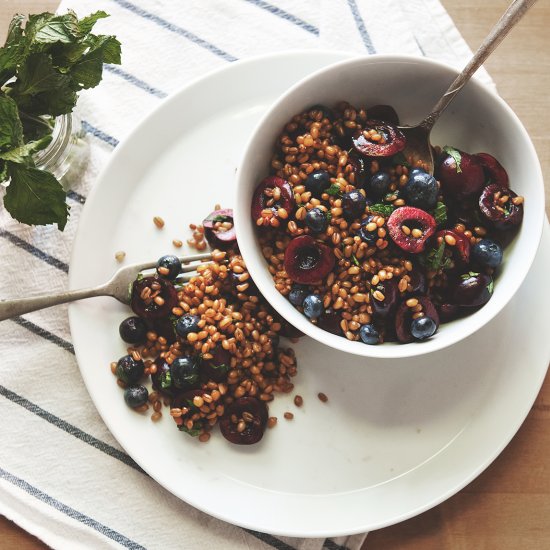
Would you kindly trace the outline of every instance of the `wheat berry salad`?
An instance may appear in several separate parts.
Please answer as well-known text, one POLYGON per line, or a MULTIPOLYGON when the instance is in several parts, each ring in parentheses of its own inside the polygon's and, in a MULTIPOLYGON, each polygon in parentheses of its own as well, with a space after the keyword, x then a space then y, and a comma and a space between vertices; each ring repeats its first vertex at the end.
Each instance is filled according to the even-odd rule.
POLYGON ((171 254, 160 257, 154 275, 138 278, 131 286, 131 307, 134 314, 121 321, 119 328, 120 337, 127 345, 127 354, 112 362, 110 367, 124 393, 126 404, 137 412, 145 413, 152 408, 151 420, 160 421, 165 406, 179 430, 206 442, 217 427, 230 443, 249 446, 262 440, 266 428, 274 428, 278 418, 269 415, 268 406, 277 393, 289 393, 295 388, 291 380, 297 373, 297 361, 293 350, 283 346, 279 336, 294 337, 298 335, 266 302, 251 279, 237 246, 231 209, 222 209, 218 206, 200 225, 190 224, 194 237, 187 242, 192 248, 203 250, 210 244, 213 259, 198 266, 197 273, 188 280, 183 276, 180 258, 171 254))
POLYGON ((292 117, 285 126, 276 143, 269 169, 251 197, 251 215, 257 229, 257 236, 276 289, 313 323, 331 333, 370 345, 391 341, 403 343, 426 340, 436 333, 440 324, 473 313, 491 299, 506 245, 511 241, 523 218, 523 198, 510 189, 507 172, 498 160, 488 153, 470 153, 448 146, 434 148, 435 168, 433 176, 413 155, 405 155, 406 140, 399 128, 398 115, 391 106, 379 105, 364 109, 343 102, 332 107, 317 105, 292 117))

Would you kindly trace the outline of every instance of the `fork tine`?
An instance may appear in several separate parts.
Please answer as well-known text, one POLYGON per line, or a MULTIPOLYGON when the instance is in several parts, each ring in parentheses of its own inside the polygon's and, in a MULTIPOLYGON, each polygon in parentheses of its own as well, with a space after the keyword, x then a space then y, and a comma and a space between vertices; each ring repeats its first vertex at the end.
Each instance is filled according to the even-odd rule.
MULTIPOLYGON (((198 261, 207 260, 212 258, 212 254, 209 252, 207 253, 203 253, 180 257, 178 258, 182 264, 186 264, 190 262, 198 261)), ((152 262, 147 262, 139 265, 140 271, 155 268, 157 265, 157 261, 152 262)), ((196 269, 197 265, 193 266, 184 266, 183 271, 189 271, 189 267, 196 269)))

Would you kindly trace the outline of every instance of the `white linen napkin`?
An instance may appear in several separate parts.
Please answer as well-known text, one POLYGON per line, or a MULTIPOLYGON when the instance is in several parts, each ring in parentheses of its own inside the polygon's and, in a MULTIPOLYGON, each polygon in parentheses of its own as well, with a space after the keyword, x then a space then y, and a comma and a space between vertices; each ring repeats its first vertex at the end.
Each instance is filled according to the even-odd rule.
MULTIPOLYGON (((0 280, 0 298, 5 299, 46 291, 57 292, 66 289, 70 251, 85 199, 115 146, 162 98, 211 70, 245 57, 289 49, 332 48, 360 53, 405 53, 425 55, 462 67, 471 53, 438 0, 300 0, 232 0, 63 0, 59 12, 73 8, 80 17, 102 8, 112 16, 96 25, 97 32, 116 34, 123 44, 123 65, 105 67, 103 83, 97 88, 82 94, 79 105, 90 148, 90 158, 82 173, 72 181, 70 221, 62 234, 53 227, 26 227, 15 222, 0 208, 0 242, 3 274, 0 280)), ((207 549, 276 548, 281 550, 360 549, 367 534, 329 539, 295 539, 269 535, 232 526, 206 515, 174 497, 145 474, 119 446, 96 413, 78 372, 69 330, 66 307, 56 307, 0 323, 0 405, 2 410, 0 457, 0 512, 54 548, 166 548, 207 549)), ((480 74, 491 85, 487 73, 480 74)))

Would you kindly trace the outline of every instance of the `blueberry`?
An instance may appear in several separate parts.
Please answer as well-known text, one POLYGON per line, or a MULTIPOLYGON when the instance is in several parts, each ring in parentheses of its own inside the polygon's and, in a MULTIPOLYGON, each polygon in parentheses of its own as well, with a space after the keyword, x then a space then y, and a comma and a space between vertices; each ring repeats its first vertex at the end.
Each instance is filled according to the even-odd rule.
POLYGON ((411 324, 411 333, 414 338, 418 340, 424 340, 432 336, 436 332, 437 326, 435 321, 431 317, 427 316, 425 316, 414 319, 411 324))
POLYGON ((497 243, 489 239, 482 239, 473 246, 470 253, 473 260, 484 267, 495 268, 499 266, 502 261, 503 255, 502 247, 497 243))
POLYGON ((319 233, 325 231, 328 225, 328 220, 326 215, 324 211, 319 208, 313 208, 306 213, 305 219, 305 223, 308 228, 315 233, 319 233))
POLYGON ((345 219, 351 220, 360 217, 363 213, 365 209, 367 202, 365 197, 359 190, 354 190, 346 193, 342 196, 342 206, 345 219))
POLYGON ((308 176, 304 183, 306 190, 312 193, 312 196, 316 198, 320 198, 323 193, 329 188, 331 184, 330 179, 330 174, 323 170, 317 170, 308 175, 308 176))
POLYGON ((176 323, 175 328, 177 334, 182 338, 186 338, 189 333, 194 332, 199 332, 199 328, 198 324, 200 320, 199 316, 187 314, 179 318, 176 323))
POLYGON ((365 344, 374 345, 379 343, 379 334, 374 325, 372 324, 366 324, 361 326, 359 333, 361 339, 365 344))
POLYGON ((419 174, 425 174, 426 172, 420 168, 413 168, 409 170, 409 178, 410 178, 419 174))
POLYGON ((291 289, 289 293, 288 298, 291 303, 296 306, 300 306, 303 304, 304 300, 309 293, 308 289, 305 285, 294 284, 291 289))
POLYGON ((368 189, 372 195, 376 198, 380 198, 384 196, 388 193, 391 181, 390 175, 387 173, 382 171, 378 171, 372 175, 369 182, 368 189))
POLYGON ((119 334, 124 341, 131 344, 140 344, 146 340, 147 326, 144 320, 136 316, 132 316, 122 321, 119 326, 119 334))
POLYGON ((439 192, 437 182, 434 177, 427 173, 416 168, 413 174, 409 175, 408 181, 404 188, 404 194, 408 205, 426 210, 434 207, 437 202, 437 197, 439 192))
POLYGON ((132 408, 136 408, 141 406, 147 403, 148 397, 148 392, 147 388, 141 385, 137 385, 135 386, 131 386, 125 389, 124 394, 124 398, 127 405, 132 408))
POLYGON ((323 310, 323 303, 321 299, 318 295, 313 294, 308 296, 304 299, 303 304, 304 314, 310 319, 314 319, 318 318, 321 314, 323 310))
POLYGON ((144 375, 144 364, 142 360, 137 361, 130 355, 126 355, 118 360, 115 372, 117 378, 127 384, 134 384, 144 375))
POLYGON ((363 241, 370 245, 375 243, 379 239, 378 232, 378 226, 372 231, 367 229, 368 225, 373 222, 374 216, 370 215, 365 219, 361 223, 360 229, 358 230, 358 234, 363 241))
POLYGON ((190 389, 198 384, 199 378, 199 367, 198 362, 195 358, 188 356, 183 356, 175 358, 170 367, 171 382, 177 389, 190 389))
POLYGON ((182 268, 181 263, 177 256, 173 255, 165 255, 160 258, 157 263, 157 272, 160 276, 170 280, 174 280, 180 273, 182 268))

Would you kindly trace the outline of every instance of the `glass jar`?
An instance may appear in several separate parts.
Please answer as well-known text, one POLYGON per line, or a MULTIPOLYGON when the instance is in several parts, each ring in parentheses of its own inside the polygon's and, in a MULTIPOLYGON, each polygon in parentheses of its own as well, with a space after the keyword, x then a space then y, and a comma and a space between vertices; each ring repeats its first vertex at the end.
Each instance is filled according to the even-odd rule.
POLYGON ((84 139, 85 134, 80 117, 74 112, 56 117, 52 131, 52 140, 48 146, 34 155, 35 167, 49 172, 53 174, 66 191, 70 190, 89 157, 89 143, 84 139))

